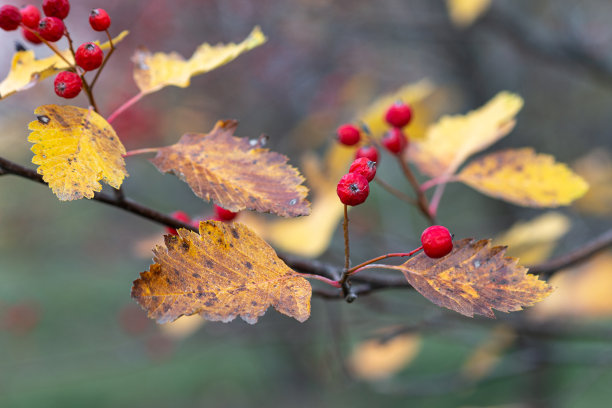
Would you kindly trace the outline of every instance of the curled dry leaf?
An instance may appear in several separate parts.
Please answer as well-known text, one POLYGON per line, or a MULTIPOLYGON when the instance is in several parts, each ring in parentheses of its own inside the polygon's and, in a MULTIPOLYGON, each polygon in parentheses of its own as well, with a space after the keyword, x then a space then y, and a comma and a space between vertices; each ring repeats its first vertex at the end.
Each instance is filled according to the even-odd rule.
POLYGON ((139 49, 132 58, 135 65, 133 76, 136 83, 141 92, 145 94, 151 93, 159 90, 166 86, 175 86, 184 88, 189 86, 191 77, 197 75, 208 72, 233 60, 243 53, 265 43, 266 38, 259 27, 255 27, 246 39, 239 43, 219 44, 212 46, 207 43, 200 45, 189 60, 185 60, 182 56, 174 52, 169 54, 161 53, 151 54, 147 49, 139 49))
POLYGON ((123 157, 125 149, 113 129, 103 117, 93 111, 72 106, 45 105, 39 107, 34 111, 38 119, 29 123, 30 135, 27 140, 35 144, 32 148, 34 155, 32 162, 39 165, 38 172, 60 200, 65 201, 93 197, 95 192, 101 191, 102 185, 98 182, 102 180, 118 190, 127 174, 123 157))
MULTIPOLYGON (((4 99, 8 96, 20 91, 28 89, 44 79, 49 77, 60 71, 68 68, 69 66, 62 58, 55 54, 43 59, 36 59, 34 51, 30 50, 20 51, 15 53, 8 76, 0 83, 0 99, 4 99)), ((70 50, 65 50, 60 53, 67 61, 74 65, 74 59, 70 50)), ((114 45, 120 42, 130 32, 124 31, 112 40, 114 45)), ((96 42, 103 50, 110 48, 110 43, 106 42, 101 45, 97 40, 96 42)))
POLYGON ((421 294, 438 306, 445 307, 469 317, 477 314, 495 318, 492 308, 504 312, 521 310, 523 306, 531 306, 547 297, 553 291, 549 285, 534 275, 527 274, 527 269, 517 264, 517 259, 505 257, 505 247, 491 247, 489 240, 464 239, 455 242, 453 251, 443 258, 433 259, 421 253, 399 266, 385 266, 385 268, 401 271, 412 286, 421 294))
POLYGON ((178 229, 178 236, 165 235, 165 247, 158 246, 153 250, 155 263, 136 280, 132 288, 132 296, 148 312, 148 316, 162 323, 174 321, 181 316, 199 313, 207 320, 228 322, 239 316, 252 325, 272 305, 280 312, 303 322, 310 316, 310 301, 312 290, 309 282, 284 264, 269 245, 243 224, 207 221, 200 223, 200 235, 184 229, 178 229))
POLYGON ((416 140, 411 143, 408 152, 409 157, 417 166, 421 172, 433 177, 453 174, 466 159, 473 154, 485 149, 509 133, 515 125, 515 117, 523 105, 523 100, 520 96, 507 92, 501 92, 484 106, 465 115, 446 116, 442 118, 428 129, 424 140, 416 140))
POLYGON ((305 199, 309 189, 300 184, 305 180, 295 168, 287 164, 288 157, 260 147, 258 142, 252 143, 249 139, 233 137, 237 125, 236 121, 219 121, 209 134, 184 134, 177 144, 159 149, 157 156, 150 161, 162 172, 171 172, 187 182, 197 196, 207 201, 212 199, 217 205, 234 212, 247 209, 262 212, 270 212, 283 216, 295 216, 308 215, 310 211, 309 202, 305 199))
POLYGON ((588 189, 588 184, 579 176, 574 173, 564 164, 555 162, 554 157, 544 154, 536 154, 530 147, 521 149, 510 149, 490 154, 472 161, 458 174, 457 179, 485 194, 511 202, 518 205, 536 207, 557 207, 563 205, 568 205, 585 194, 588 189))

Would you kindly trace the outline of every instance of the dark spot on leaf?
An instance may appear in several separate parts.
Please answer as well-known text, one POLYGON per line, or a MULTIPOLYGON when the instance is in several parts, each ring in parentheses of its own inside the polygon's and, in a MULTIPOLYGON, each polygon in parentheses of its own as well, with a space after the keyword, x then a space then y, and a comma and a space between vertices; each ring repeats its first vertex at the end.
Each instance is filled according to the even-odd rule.
POLYGON ((181 247, 184 251, 188 251, 190 248, 190 243, 188 241, 184 241, 181 243, 181 247))
POLYGON ((239 233, 234 229, 230 230, 232 231, 232 234, 234 238, 239 239, 240 237, 239 233))
POLYGON ((45 125, 46 125, 50 122, 50 118, 48 116, 44 115, 39 115, 41 116, 37 116, 37 120, 41 123, 45 125))
POLYGON ((166 278, 166 282, 169 284, 172 284, 172 281, 168 278, 166 278))
POLYGON ((246 263, 244 264, 246 268, 250 270, 252 269, 252 265, 251 263, 247 261, 248 262, 244 262, 246 263))
POLYGON ((212 268, 214 264, 213 263, 211 260, 206 260, 205 263, 207 267, 212 268))
POLYGON ((193 273, 192 276, 197 279, 199 279, 201 276, 197 273, 193 273))

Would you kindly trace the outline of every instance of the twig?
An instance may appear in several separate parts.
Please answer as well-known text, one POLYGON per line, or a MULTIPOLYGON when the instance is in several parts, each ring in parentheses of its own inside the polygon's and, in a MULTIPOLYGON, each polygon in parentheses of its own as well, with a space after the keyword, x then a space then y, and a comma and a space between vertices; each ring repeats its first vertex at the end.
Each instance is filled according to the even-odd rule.
POLYGON ((106 33, 109 40, 110 48, 110 50, 106 55, 101 65, 97 71, 95 76, 91 82, 90 87, 91 88, 93 88, 107 62, 112 54, 114 53, 115 49, 111 36, 107 28, 106 33))
POLYGON ((409 204, 417 206, 418 205, 416 200, 385 182, 379 178, 375 178, 374 181, 378 184, 385 190, 399 199, 409 204))
POLYGON ((417 180, 409 166, 402 156, 398 154, 397 159, 404 174, 407 179, 411 185, 413 189, 417 195, 417 201, 418 207, 423 214, 428 220, 431 224, 435 224, 435 220, 434 216, 430 212, 428 203, 426 197, 424 193, 421 189, 419 184, 417 180))

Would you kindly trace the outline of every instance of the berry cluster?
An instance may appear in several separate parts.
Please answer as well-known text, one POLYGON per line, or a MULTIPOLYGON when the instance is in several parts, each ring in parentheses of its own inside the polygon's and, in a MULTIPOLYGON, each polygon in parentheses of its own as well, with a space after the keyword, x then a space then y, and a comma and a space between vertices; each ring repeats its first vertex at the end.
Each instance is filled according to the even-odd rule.
MULTIPOLYGON (((217 205, 214 205, 214 216, 210 219, 215 221, 219 221, 228 222, 233 220, 238 214, 238 213, 227 210, 217 205)), ((192 219, 186 212, 182 211, 175 211, 170 215, 175 219, 184 223, 189 224, 198 229, 200 220, 198 219, 192 219)), ((176 229, 169 227, 165 227, 167 233, 174 235, 179 235, 176 229)))
POLYGON ((374 179, 376 172, 376 163, 365 157, 361 157, 354 160, 349 169, 349 173, 345 174, 340 180, 337 186, 337 193, 340 200, 343 204, 353 206, 363 203, 367 198, 369 194, 369 182, 374 179))
MULTIPOLYGON (((44 15, 41 19, 41 11, 35 6, 30 4, 19 9, 15 6, 7 5, 0 7, 0 28, 7 31, 11 31, 21 27, 24 39, 33 44, 39 44, 45 42, 51 47, 50 43, 56 42, 65 36, 69 35, 64 22, 70 11, 70 0, 43 0, 42 9, 44 15)), ((54 88, 57 95, 64 98, 75 98, 83 87, 83 73, 97 69, 103 64, 104 54, 98 45, 92 42, 87 42, 78 47, 74 55, 76 66, 70 70, 58 73, 54 82, 54 88)), ((94 31, 107 31, 111 23, 110 18, 105 10, 97 8, 91 11, 89 18, 90 25, 94 31)))

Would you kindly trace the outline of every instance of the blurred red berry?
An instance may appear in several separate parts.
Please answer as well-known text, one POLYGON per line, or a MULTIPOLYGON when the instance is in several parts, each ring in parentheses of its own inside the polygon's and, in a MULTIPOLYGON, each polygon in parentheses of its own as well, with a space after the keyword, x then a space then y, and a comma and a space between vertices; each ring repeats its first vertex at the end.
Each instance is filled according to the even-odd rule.
POLYGON ((223 221, 230 221, 234 219, 238 214, 237 212, 233 212, 225 209, 215 204, 214 209, 215 215, 218 220, 223 221))
POLYGON ((22 16, 18 8, 14 6, 10 5, 3 5, 0 9, 0 28, 6 31, 11 31, 16 30, 19 26, 22 20, 22 16))
MULTIPOLYGON (((28 29, 24 27, 23 29, 22 27, 22 34, 24 38, 24 39, 33 44, 41 44, 42 42, 43 41, 28 29)), ((38 32, 38 29, 33 29, 38 32)))
POLYGON ((359 148, 356 152, 355 159, 362 157, 368 158, 370 160, 378 164, 378 160, 379 156, 378 151, 374 146, 368 145, 367 146, 363 146, 359 148))
POLYGON ((76 49, 75 58, 76 64, 82 68, 86 71, 91 71, 96 69, 100 67, 103 61, 104 56, 103 52, 98 45, 92 42, 88 42, 83 44, 76 49))
POLYGON ((45 15, 51 17, 56 17, 63 20, 68 16, 70 9, 70 4, 68 0, 44 0, 42 6, 45 15))
POLYGON ((354 145, 358 143, 360 139, 360 130, 355 126, 351 124, 345 124, 340 126, 337 130, 337 138, 340 143, 345 145, 350 146, 354 145))
POLYGON ((366 178, 368 182, 371 182, 374 178, 376 174, 376 163, 365 157, 361 157, 353 161, 349 169, 349 173, 358 173, 362 175, 366 178))
POLYGON ((111 19, 105 10, 100 8, 92 10, 89 17, 89 22, 92 28, 96 31, 103 31, 107 30, 111 23, 111 19))
POLYGON ((41 37, 47 41, 51 42, 55 42, 59 40, 63 37, 65 29, 64 23, 59 18, 51 16, 52 17, 45 17, 40 20, 38 29, 41 37))
POLYGON ((412 110, 410 106, 401 102, 399 102, 392 105, 387 111, 385 115, 385 119, 389 125, 394 127, 401 128, 407 125, 410 121, 412 117, 412 110))
POLYGON ((33 29, 37 29, 41 16, 39 9, 33 5, 27 5, 21 8, 20 11, 22 18, 22 22, 25 26, 33 29))
MULTIPOLYGON (((177 220, 187 224, 191 223, 191 218, 186 212, 182 211, 176 211, 171 214, 173 218, 177 220)), ((169 227, 165 227, 166 231, 170 234, 174 235, 178 235, 178 233, 176 229, 169 227)))
POLYGON ((394 154, 398 154, 402 152, 406 148, 408 144, 408 140, 406 136, 400 128, 395 128, 395 127, 388 131, 382 139, 382 143, 388 151, 394 154))

